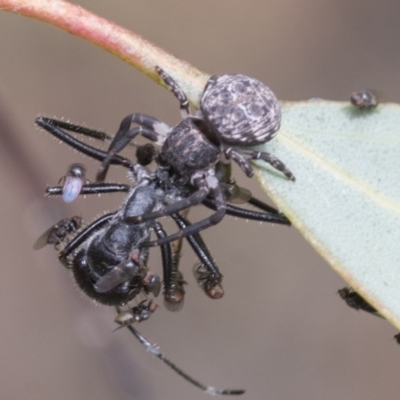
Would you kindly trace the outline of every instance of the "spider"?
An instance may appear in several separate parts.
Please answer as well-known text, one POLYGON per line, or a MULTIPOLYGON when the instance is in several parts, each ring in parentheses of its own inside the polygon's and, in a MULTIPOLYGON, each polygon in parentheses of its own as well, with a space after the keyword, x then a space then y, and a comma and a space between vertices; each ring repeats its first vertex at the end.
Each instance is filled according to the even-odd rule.
MULTIPOLYGON (((138 223, 135 219, 137 215, 151 215, 167 208, 169 212, 181 229, 175 238, 174 235, 158 238, 158 242, 150 242, 145 240, 141 243, 144 248, 150 245, 163 245, 169 243, 173 240, 188 236, 188 240, 192 247, 197 246, 195 251, 199 258, 200 249, 192 239, 199 232, 197 228, 191 229, 198 224, 183 223, 178 210, 173 210, 174 205, 184 202, 197 193, 189 184, 185 185, 177 183, 176 175, 169 165, 157 164, 157 168, 154 174, 145 179, 150 180, 154 179, 154 192, 147 196, 148 201, 153 201, 154 197, 158 196, 157 205, 151 210, 141 214, 136 212, 132 215, 125 215, 124 222, 134 225, 138 223), (180 232, 185 232, 183 236, 180 232)), ((265 212, 260 212, 241 208, 230 204, 226 204, 224 213, 241 218, 290 225, 288 220, 274 208, 251 196, 251 193, 231 182, 229 165, 219 161, 215 168, 218 187, 221 192, 223 199, 245 201, 265 212)), ((105 160, 110 155, 75 138, 59 127, 60 126, 73 132, 81 133, 85 128, 85 134, 94 137, 98 137, 100 132, 94 131, 90 133, 87 128, 40 116, 35 122, 41 127, 59 139, 82 153, 100 161, 105 160)), ((111 164, 122 165, 130 171, 134 179, 138 181, 135 170, 152 161, 152 156, 157 152, 149 148, 149 144, 137 149, 139 165, 126 158, 116 154, 111 159, 111 164)), ((203 263, 208 267, 209 276, 204 285, 205 291, 210 298, 222 298, 223 290, 221 285, 222 275, 206 258, 203 263)), ((129 192, 132 188, 128 185, 109 183, 98 183, 89 185, 83 185, 80 192, 81 195, 118 192, 129 192)), ((211 196, 203 198, 202 202, 205 206, 215 210, 218 206, 217 202, 211 196)), ((48 195, 61 195, 62 187, 50 187, 46 190, 48 195)), ((140 223, 150 223, 156 218, 144 218, 140 223)))
POLYGON ((294 177, 282 162, 268 153, 251 150, 235 149, 233 145, 253 146, 271 140, 276 134, 280 126, 281 115, 279 105, 275 96, 267 87, 257 80, 240 75, 228 75, 210 78, 206 86, 201 102, 201 113, 197 116, 190 116, 188 99, 183 91, 173 79, 160 68, 155 68, 164 83, 179 100, 183 121, 173 128, 149 115, 133 113, 123 119, 117 132, 110 145, 97 176, 97 182, 104 182, 110 164, 115 163, 115 156, 139 134, 162 147, 156 154, 157 164, 171 168, 173 185, 183 188, 192 188, 189 193, 176 201, 150 213, 128 218, 131 222, 139 223, 175 213, 201 203, 207 198, 214 203, 215 212, 208 217, 165 238, 146 243, 147 247, 164 244, 205 229, 220 222, 226 213, 227 207, 227 199, 217 173, 218 166, 228 159, 234 160, 249 177, 253 175, 254 171, 247 159, 260 159, 269 163, 293 181, 294 177), (139 127, 131 128, 131 123, 137 123, 139 127))

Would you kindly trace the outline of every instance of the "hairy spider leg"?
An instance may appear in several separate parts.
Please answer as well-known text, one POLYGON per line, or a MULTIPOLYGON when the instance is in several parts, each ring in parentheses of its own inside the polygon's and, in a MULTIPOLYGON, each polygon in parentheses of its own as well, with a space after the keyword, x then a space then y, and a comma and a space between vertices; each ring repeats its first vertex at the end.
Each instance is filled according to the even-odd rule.
MULTIPOLYGON (((65 129, 72 132, 84 135, 91 138, 99 140, 105 142, 111 142, 113 139, 113 137, 105 132, 94 129, 79 125, 73 124, 72 123, 56 119, 51 119, 56 126, 62 129, 65 129)), ((137 147, 137 145, 131 142, 132 143, 128 144, 134 147, 137 147)))
MULTIPOLYGON (((164 303, 167 309, 174 312, 179 311, 183 307, 185 292, 183 285, 184 285, 183 276, 179 270, 179 266, 181 246, 181 240, 180 243, 173 251, 171 255, 171 263, 163 263, 163 271, 164 293, 163 292, 164 299, 164 303)), ((155 231, 158 238, 161 239, 167 237, 167 234, 159 223, 155 221, 155 231)))
POLYGON ((190 116, 189 102, 186 95, 182 89, 174 79, 169 75, 161 68, 159 66, 155 66, 155 69, 166 86, 174 95, 178 99, 180 106, 180 111, 182 119, 185 119, 190 116))
POLYGON ((57 126, 58 128, 65 129, 72 132, 85 135, 86 136, 103 141, 111 141, 112 137, 106 133, 102 131, 97 130, 74 124, 69 122, 56 119, 52 118, 46 118, 47 120, 51 120, 53 125, 57 126))
POLYGON ((263 211, 273 214, 283 215, 280 211, 264 202, 252 196, 247 202, 248 203, 253 206, 263 211))
POLYGON ((277 158, 269 153, 265 152, 261 152, 256 150, 243 150, 245 149, 236 150, 231 147, 224 149, 224 153, 227 158, 232 160, 236 162, 243 171, 248 177, 252 177, 254 174, 254 169, 250 164, 248 160, 261 160, 265 161, 271 165, 276 169, 280 171, 290 180, 295 181, 295 178, 291 171, 277 158))
MULTIPOLYGON (((61 129, 57 125, 58 121, 50 118, 42 117, 38 117, 35 122, 39 126, 60 140, 81 153, 90 157, 98 161, 103 161, 108 153, 106 152, 91 146, 77 139, 71 135, 61 129)), ((114 165, 121 165, 129 169, 131 169, 135 164, 127 158, 117 155, 116 155, 111 159, 110 163, 114 165)), ((71 127, 75 127, 77 125, 71 125, 71 127)), ((71 128, 72 132, 74 130, 71 128)))
MULTIPOLYGON (((276 210, 272 207, 256 199, 255 203, 249 201, 248 203, 262 210, 263 211, 262 204, 266 205, 267 212, 262 212, 250 210, 246 208, 237 207, 230 204, 226 204, 226 214, 234 217, 246 219, 254 221, 264 222, 268 222, 276 224, 287 225, 291 225, 290 221, 282 214, 281 214, 276 210), (277 212, 272 214, 271 213, 270 208, 277 212), (260 205, 261 207, 257 207, 260 205)), ((213 210, 217 209, 216 203, 214 199, 210 197, 206 197, 202 202, 205 206, 213 210)))
MULTIPOLYGON (((132 188, 128 185, 124 184, 110 183, 99 183, 95 184, 82 185, 81 191, 79 195, 102 194, 112 193, 127 192, 132 188)), ((62 194, 63 186, 51 186, 46 188, 45 194, 48 196, 58 196, 62 194)))
MULTIPOLYGON (((187 240, 200 261, 200 265, 207 271, 200 279, 200 275, 196 277, 200 286, 203 290, 210 298, 217 299, 223 297, 224 291, 221 283, 223 277, 214 261, 212 256, 199 233, 193 235, 187 236, 187 240)), ((180 229, 184 229, 192 224, 185 218, 179 214, 171 214, 171 216, 175 221, 180 229)))
POLYGON ((115 155, 125 148, 136 136, 140 134, 151 141, 156 142, 161 146, 167 135, 171 130, 169 126, 155 118, 145 114, 134 113, 127 116, 121 121, 120 126, 107 151, 107 156, 103 159, 101 167, 98 172, 96 178, 99 183, 105 180, 111 161, 115 155), (141 126, 134 128, 130 128, 132 123, 135 123, 141 126))

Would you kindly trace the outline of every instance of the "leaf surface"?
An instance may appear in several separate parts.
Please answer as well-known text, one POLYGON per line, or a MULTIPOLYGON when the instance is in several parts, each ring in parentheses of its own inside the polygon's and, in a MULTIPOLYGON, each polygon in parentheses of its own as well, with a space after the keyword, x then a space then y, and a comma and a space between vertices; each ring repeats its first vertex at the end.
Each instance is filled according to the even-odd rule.
POLYGON ((383 104, 372 110, 359 110, 346 103, 322 101, 283 103, 283 117, 282 126, 277 138, 259 148, 276 155, 295 174, 296 182, 290 182, 264 162, 257 162, 257 177, 266 192, 321 255, 348 283, 387 318, 392 323, 400 330, 400 106, 396 104, 383 104))

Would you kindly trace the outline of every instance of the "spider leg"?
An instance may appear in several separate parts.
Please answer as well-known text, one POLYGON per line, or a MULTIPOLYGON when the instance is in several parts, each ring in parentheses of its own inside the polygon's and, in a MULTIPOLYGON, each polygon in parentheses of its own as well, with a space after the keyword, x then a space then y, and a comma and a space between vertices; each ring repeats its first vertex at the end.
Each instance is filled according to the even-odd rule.
MULTIPOLYGON (((280 224, 287 225, 291 225, 290 221, 282 214, 278 213, 260 212, 234 206, 230 204, 226 204, 226 214, 232 216, 245 219, 258 221, 263 222, 267 222, 280 224)), ((209 197, 208 197, 202 201, 202 204, 211 209, 216 210, 217 208, 215 200, 209 197)))
POLYGON ((105 225, 113 218, 116 213, 110 213, 103 216, 97 219, 89 225, 73 238, 59 254, 58 257, 60 261, 63 265, 68 265, 67 257, 77 248, 83 243, 90 238, 100 229, 105 225))
MULTIPOLYGON (((185 291, 183 287, 183 283, 182 274, 179 270, 179 257, 176 253, 172 253, 170 244, 161 246, 164 285, 164 304, 169 311, 179 311, 183 306, 185 291)), ((156 235, 160 239, 168 236, 159 222, 155 222, 154 224, 156 235)), ((178 252, 180 252, 180 247, 178 247, 178 252)))
POLYGON ((227 157, 232 159, 237 162, 246 175, 250 177, 254 174, 254 170, 250 165, 246 157, 252 160, 262 160, 268 163, 276 169, 280 171, 290 180, 295 181, 295 178, 291 171, 277 158, 269 153, 253 150, 246 150, 240 149, 240 151, 232 148, 227 148, 224 152, 227 157))
POLYGON ((144 214, 137 216, 128 216, 124 219, 128 222, 139 223, 170 215, 170 214, 179 212, 183 210, 201 203, 208 194, 209 190, 205 185, 196 191, 188 197, 180 200, 172 204, 170 204, 156 211, 144 214))
MULTIPOLYGON (((97 184, 93 184, 83 185, 79 195, 103 194, 121 192, 128 192, 131 188, 130 186, 125 184, 109 183, 99 183, 97 184)), ((62 194, 63 186, 51 186, 46 188, 45 194, 51 197, 54 196, 58 196, 62 194)))
MULTIPOLYGON (((163 143, 167 135, 170 133, 171 129, 168 125, 154 117, 150 116, 146 114, 138 113, 132 113, 127 116, 121 121, 120 126, 116 134, 113 139, 113 143, 119 143, 121 140, 123 144, 124 142, 122 149, 129 143, 128 139, 125 143, 123 140, 127 133, 130 129, 131 124, 135 123, 136 124, 143 128, 143 136, 147 138, 152 141, 156 142, 160 145, 163 143)), ((113 145, 111 143, 110 147, 113 145)))
POLYGON ((146 138, 154 142, 157 142, 161 145, 165 139, 166 135, 170 132, 171 128, 169 126, 153 117, 143 114, 134 113, 127 116, 121 121, 120 126, 107 151, 107 156, 103 159, 101 167, 97 174, 97 181, 100 182, 104 181, 110 164, 115 155, 125 148, 136 136, 140 134, 146 138), (132 122, 141 125, 135 128, 130 129, 132 122))
MULTIPOLYGON (((273 214, 281 214, 280 211, 258 199, 253 197, 251 192, 247 189, 239 186, 231 177, 232 173, 232 163, 223 156, 220 161, 216 165, 216 175, 226 191, 227 201, 229 203, 247 203, 263 211, 273 214)), ((246 159, 242 156, 240 160, 246 161, 246 159)))
POLYGON ((109 135, 107 133, 89 128, 64 121, 51 118, 45 118, 50 121, 51 121, 52 125, 56 126, 61 129, 65 129, 69 131, 87 136, 98 140, 105 141, 111 141, 113 138, 109 135))
POLYGON ((206 393, 212 395, 240 395, 244 393, 244 390, 230 389, 218 389, 211 386, 207 386, 201 383, 186 373, 169 360, 165 356, 161 351, 160 347, 152 343, 148 340, 139 332, 132 326, 128 325, 127 327, 130 331, 136 338, 146 349, 149 352, 158 358, 184 379, 193 385, 202 390, 206 393))
MULTIPOLYGON (((101 150, 91 146, 77 139, 71 135, 59 128, 54 121, 58 122, 57 120, 53 120, 49 118, 43 117, 38 117, 35 122, 39 126, 60 140, 73 148, 78 151, 94 159, 102 162, 107 155, 107 152, 101 150)), ((111 159, 110 164, 117 165, 121 165, 127 168, 132 168, 134 164, 128 159, 118 155, 116 155, 111 159)))
MULTIPOLYGON (((161 245, 178 239, 182 237, 186 237, 190 235, 194 235, 200 231, 217 224, 222 220, 226 212, 226 200, 217 179, 214 177, 210 177, 205 180, 197 181, 196 187, 199 187, 198 191, 187 198, 166 207, 163 209, 168 211, 165 215, 179 212, 180 210, 170 210, 177 204, 189 200, 194 195, 204 189, 204 193, 206 193, 210 190, 215 200, 216 208, 216 212, 204 219, 188 226, 176 233, 168 236, 168 237, 154 241, 144 243, 145 246, 149 247, 161 245)), ((203 200, 202 196, 199 196, 201 201, 203 200)))
POLYGON ((167 87, 174 95, 178 100, 180 104, 180 111, 183 120, 190 116, 189 102, 186 95, 182 89, 175 80, 162 69, 158 66, 156 66, 155 69, 160 76, 164 83, 167 87))
MULTIPOLYGON (((74 124, 64 121, 55 119, 51 119, 52 123, 58 127, 58 128, 65 129, 72 132, 79 134, 85 135, 85 136, 105 142, 111 142, 113 139, 113 137, 102 131, 97 130, 74 124)), ((129 143, 134 147, 140 147, 133 143, 129 143)))
POLYGON ((273 207, 256 198, 252 197, 247 201, 250 205, 251 205, 261 210, 269 213, 274 214, 282 215, 282 213, 280 211, 273 207))
MULTIPOLYGON (((221 298, 224 294, 224 291, 221 284, 222 280, 222 275, 215 263, 212 256, 199 233, 187 236, 186 238, 195 253, 199 259, 202 267, 206 269, 206 271, 198 281, 199 285, 210 298, 217 299, 221 298)), ((185 218, 179 214, 171 214, 171 216, 175 221, 180 229, 184 229, 192 224, 185 218)))
POLYGON ((232 183, 226 186, 230 197, 227 198, 228 203, 234 204, 247 203, 263 211, 275 214, 281 214, 277 209, 265 203, 258 199, 253 197, 251 192, 248 189, 241 187, 235 183, 232 183))
POLYGON ((241 152, 236 151, 232 148, 228 148, 224 150, 224 155, 229 159, 231 159, 239 165, 239 166, 248 177, 252 177, 254 174, 254 170, 247 159, 241 153, 241 152))

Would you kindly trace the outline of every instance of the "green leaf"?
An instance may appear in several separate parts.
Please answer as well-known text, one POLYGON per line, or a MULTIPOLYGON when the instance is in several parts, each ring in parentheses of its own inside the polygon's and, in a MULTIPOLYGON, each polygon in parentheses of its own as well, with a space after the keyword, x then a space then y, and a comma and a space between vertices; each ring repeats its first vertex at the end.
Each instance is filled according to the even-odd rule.
POLYGON ((371 110, 359 110, 346 103, 323 101, 296 102, 283 104, 283 124, 277 138, 264 145, 262 149, 278 157, 295 175, 297 181, 291 182, 265 163, 258 162, 257 177, 267 193, 322 256, 346 281, 400 330, 400 106, 396 104, 385 104, 371 110))

